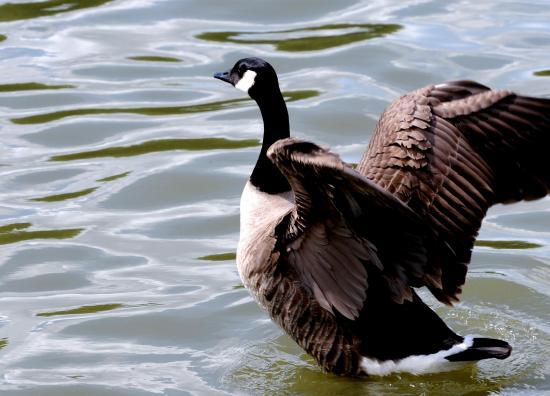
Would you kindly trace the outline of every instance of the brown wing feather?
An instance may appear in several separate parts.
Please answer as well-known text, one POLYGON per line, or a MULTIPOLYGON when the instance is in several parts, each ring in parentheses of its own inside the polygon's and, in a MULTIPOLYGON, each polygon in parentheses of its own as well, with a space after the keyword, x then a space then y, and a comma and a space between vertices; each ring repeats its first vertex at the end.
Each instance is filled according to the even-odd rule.
POLYGON ((349 319, 357 318, 367 298, 368 281, 369 275, 375 273, 386 282, 385 289, 390 297, 397 303, 412 299, 411 286, 428 285, 436 289, 441 289, 441 272, 432 259, 438 255, 453 255, 447 246, 437 247, 432 234, 419 217, 402 202, 374 183, 347 166, 335 155, 311 143, 293 139, 283 139, 272 145, 267 154, 287 178, 295 194, 296 208, 279 226, 278 233, 282 232, 284 236, 278 240, 277 248, 280 253, 280 260, 292 266, 301 279, 310 289, 321 306, 331 312, 337 311, 349 319))
POLYGON ((508 91, 495 91, 471 81, 459 81, 424 88, 404 96, 389 106, 381 117, 369 146, 358 168, 360 172, 405 202, 415 211, 423 215, 435 232, 449 243, 456 254, 456 263, 441 262, 443 290, 429 288, 439 300, 447 303, 457 299, 464 281, 474 242, 486 211, 493 204, 540 198, 550 192, 550 167, 545 162, 550 141, 550 100, 522 97, 508 91))

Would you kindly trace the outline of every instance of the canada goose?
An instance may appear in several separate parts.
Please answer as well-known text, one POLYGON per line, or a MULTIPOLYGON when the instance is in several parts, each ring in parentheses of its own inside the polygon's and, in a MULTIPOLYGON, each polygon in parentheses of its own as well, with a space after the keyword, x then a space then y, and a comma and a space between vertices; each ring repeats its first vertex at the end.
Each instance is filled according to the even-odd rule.
POLYGON ((369 145, 356 171, 342 161, 337 155, 310 142, 289 138, 288 114, 275 71, 270 64, 260 58, 247 58, 238 61, 231 70, 214 76, 248 93, 260 108, 264 125, 263 143, 259 157, 241 198, 241 228, 237 256, 238 270, 244 284, 275 321, 326 371, 344 375, 383 375, 393 372, 410 372, 416 374, 452 369, 457 363, 492 358, 503 359, 509 356, 512 348, 507 342, 495 339, 456 335, 419 297, 413 288, 426 286, 439 301, 450 305, 459 299, 476 235, 488 208, 494 204, 536 199, 547 195, 550 189, 550 167, 547 162, 550 139, 550 100, 520 96, 508 91, 496 91, 472 81, 458 81, 429 86, 406 94, 391 104, 381 116, 369 145))

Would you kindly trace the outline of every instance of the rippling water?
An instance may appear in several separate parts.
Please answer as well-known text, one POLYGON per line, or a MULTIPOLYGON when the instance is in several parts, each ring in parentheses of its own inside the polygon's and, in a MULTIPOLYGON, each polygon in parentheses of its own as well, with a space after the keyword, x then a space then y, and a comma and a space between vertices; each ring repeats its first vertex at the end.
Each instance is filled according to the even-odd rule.
POLYGON ((288 394, 540 394, 550 391, 550 200, 493 208, 484 224, 461 304, 450 310, 422 294, 456 331, 482 334, 509 340, 516 349, 506 361, 484 361, 477 366, 450 373, 418 377, 404 375, 357 380, 322 374, 313 362, 263 314, 240 284, 234 261, 238 232, 239 195, 258 153, 261 123, 258 109, 238 91, 210 77, 243 56, 263 56, 277 68, 288 101, 293 134, 333 147, 347 162, 358 162, 380 112, 391 100, 410 89, 445 80, 467 78, 532 95, 550 96, 550 9, 546 0, 502 1, 413 1, 383 0, 307 1, 121 0, 20 0, 0 3, 0 245, 0 392, 11 395, 288 394))

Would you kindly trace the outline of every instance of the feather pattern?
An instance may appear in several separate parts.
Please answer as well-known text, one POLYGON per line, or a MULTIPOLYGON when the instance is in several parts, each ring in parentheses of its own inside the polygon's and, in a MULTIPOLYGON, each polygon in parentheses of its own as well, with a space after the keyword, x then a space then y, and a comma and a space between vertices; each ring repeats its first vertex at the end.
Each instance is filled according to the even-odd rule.
POLYGON ((300 279, 312 292, 318 303, 328 311, 352 320, 359 316, 367 298, 370 276, 374 275, 381 279, 393 300, 398 303, 412 300, 412 286, 429 285, 435 288, 441 288, 440 274, 428 252, 433 251, 436 258, 438 250, 442 255, 453 256, 452 251, 444 244, 437 245, 434 236, 421 219, 402 202, 374 183, 343 163, 336 155, 312 143, 290 138, 281 140, 271 146, 267 154, 287 178, 294 192, 296 207, 279 226, 276 233, 279 237, 277 250, 280 254, 280 259, 296 270, 300 279), (401 245, 402 249, 394 249, 395 244, 401 245), (400 224, 399 229, 394 228, 394 224, 400 224))
POLYGON ((457 301, 464 281, 474 242, 486 212, 491 205, 540 198, 550 192, 550 167, 545 164, 545 150, 550 142, 550 100, 519 96, 509 91, 496 91, 472 81, 458 81, 423 88, 403 96, 386 109, 378 123, 371 142, 358 167, 358 171, 406 203, 416 212, 423 216, 440 238, 447 240, 456 255, 454 262, 439 263, 442 274, 442 289, 427 285, 435 296, 444 303, 457 301))
POLYGON ((230 71, 216 74, 217 78, 236 85, 250 69, 257 75, 247 92, 258 103, 264 122, 264 136, 259 158, 241 198, 241 232, 237 254, 238 269, 244 284, 278 324, 327 371, 345 375, 384 374, 393 371, 437 371, 439 364, 494 358, 502 359, 509 356, 512 348, 506 342, 494 339, 462 337, 454 333, 417 295, 414 288, 425 286, 441 301, 448 304, 458 300, 465 278, 474 240, 487 210, 493 204, 543 197, 550 191, 550 168, 544 163, 550 132, 550 100, 521 97, 509 91, 494 91, 473 81, 460 81, 425 87, 401 97, 386 109, 378 123, 368 148, 356 171, 343 163, 337 155, 312 143, 290 138, 288 115, 274 68, 259 57, 239 60, 230 71))

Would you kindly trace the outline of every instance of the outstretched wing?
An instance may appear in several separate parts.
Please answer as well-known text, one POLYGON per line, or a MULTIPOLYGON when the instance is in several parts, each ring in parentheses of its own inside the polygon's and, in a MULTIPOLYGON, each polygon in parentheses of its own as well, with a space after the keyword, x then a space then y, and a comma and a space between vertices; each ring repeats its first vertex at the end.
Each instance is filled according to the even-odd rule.
POLYGON ((358 167, 358 171, 404 202, 413 210, 424 218, 441 239, 446 240, 456 253, 456 262, 443 262, 438 265, 443 272, 442 289, 429 288, 440 301, 448 303, 457 299, 464 281, 474 242, 486 212, 491 205, 541 198, 550 192, 550 167, 547 162, 550 139, 550 100, 519 96, 509 91, 495 91, 472 81, 458 81, 424 88, 404 96, 393 103, 386 109, 378 123, 368 149, 358 167))
POLYGON ((352 320, 358 317, 367 296, 369 276, 375 274, 384 282, 389 296, 397 303, 412 299, 411 286, 429 285, 436 289, 441 288, 441 270, 433 263, 436 257, 452 257, 453 253, 446 245, 438 245, 429 229, 415 213, 401 201, 342 162, 339 157, 312 143, 290 138, 278 141, 270 147, 267 154, 287 178, 295 194, 296 209, 286 217, 279 226, 284 235, 278 242, 277 247, 283 262, 291 266, 304 284, 310 288, 319 304, 329 311, 335 311, 352 320))

